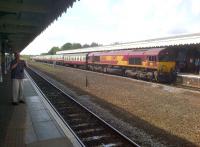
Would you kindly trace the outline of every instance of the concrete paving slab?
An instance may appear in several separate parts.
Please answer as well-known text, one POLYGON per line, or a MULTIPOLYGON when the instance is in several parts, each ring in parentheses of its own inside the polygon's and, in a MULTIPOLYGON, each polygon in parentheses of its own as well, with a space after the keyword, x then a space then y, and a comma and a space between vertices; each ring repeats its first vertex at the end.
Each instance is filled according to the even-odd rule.
POLYGON ((37 96, 37 93, 33 88, 29 80, 30 79, 25 78, 27 79, 24 79, 24 88, 25 88, 24 92, 24 96, 27 97, 33 96, 37 96))
POLYGON ((51 119, 49 115, 46 111, 47 110, 36 110, 29 112, 31 113, 31 117, 34 124, 35 123, 43 121, 50 121, 51 119))
POLYGON ((36 140, 38 140, 35 132, 32 125, 27 128, 29 129, 26 129, 25 134, 25 144, 28 144, 33 143, 38 141, 36 140))
POLYGON ((27 147, 73 147, 73 146, 67 138, 56 138, 58 139, 53 139, 46 141, 48 140, 45 140, 37 142, 27 145, 27 147))
POLYGON ((35 131, 35 132, 37 136, 38 140, 44 140, 58 138, 62 137, 62 136, 52 121, 46 121, 44 122, 39 122, 35 124, 33 124, 35 131))

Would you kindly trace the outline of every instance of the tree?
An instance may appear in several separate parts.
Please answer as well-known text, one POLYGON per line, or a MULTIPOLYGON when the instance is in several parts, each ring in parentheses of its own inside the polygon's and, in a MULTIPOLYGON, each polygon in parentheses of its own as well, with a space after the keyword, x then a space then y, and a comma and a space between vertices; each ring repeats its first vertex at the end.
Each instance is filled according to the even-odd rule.
POLYGON ((39 55, 48 55, 48 53, 42 53, 39 55))
POLYGON ((99 46, 99 44, 94 42, 92 42, 90 46, 90 47, 94 47, 99 46))
POLYGON ((79 43, 65 43, 61 48, 61 50, 66 50, 77 49, 82 48, 82 45, 79 43))
POLYGON ((55 53, 60 50, 59 47, 53 47, 49 50, 48 54, 51 55, 57 54, 55 53))
POLYGON ((91 47, 102 46, 100 44, 93 42, 92 41, 91 45, 85 44, 83 46, 79 43, 68 43, 70 42, 66 43, 60 48, 58 47, 53 47, 47 52, 49 53, 43 53, 40 55, 52 55, 56 54, 57 51, 65 50, 69 50, 83 48, 91 47))
POLYGON ((87 44, 86 44, 85 44, 81 47, 83 48, 87 48, 91 46, 87 44))
POLYGON ((118 42, 114 42, 114 43, 110 45, 117 45, 121 43, 118 42))
POLYGON ((72 49, 72 44, 70 43, 65 43, 61 48, 61 50, 65 50, 72 49))
POLYGON ((82 45, 79 43, 73 43, 72 46, 71 50, 72 49, 77 49, 82 48, 82 45))

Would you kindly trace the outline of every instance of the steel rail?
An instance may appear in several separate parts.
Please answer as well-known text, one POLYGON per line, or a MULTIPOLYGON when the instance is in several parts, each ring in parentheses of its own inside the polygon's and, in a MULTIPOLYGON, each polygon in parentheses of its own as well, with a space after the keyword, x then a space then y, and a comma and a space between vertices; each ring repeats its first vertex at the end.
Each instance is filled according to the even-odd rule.
MULTIPOLYGON (((47 86, 48 84, 53 87, 50 88, 52 91, 52 88, 56 89, 58 92, 57 94, 49 92, 51 96, 55 96, 53 100, 52 98, 51 99, 47 96, 48 94, 47 90, 47 94, 44 94, 48 101, 59 115, 59 116, 63 118, 63 120, 83 146, 94 146, 91 144, 87 142, 91 142, 97 146, 107 146, 105 147, 112 146, 132 146, 139 147, 139 145, 133 141, 106 122, 101 118, 84 106, 77 101, 71 96, 56 86, 50 81, 45 78, 45 77, 40 75, 37 71, 32 69, 33 68, 29 68, 27 71, 31 77, 35 80, 38 78, 42 79, 43 82, 47 82, 46 84, 42 83, 47 86), (58 96, 60 96, 58 95, 64 96, 71 100, 75 105, 80 107, 82 113, 77 113, 76 111, 74 115, 72 110, 75 108, 70 108, 69 106, 61 107, 65 105, 65 102, 55 97, 58 96), (84 128, 84 125, 88 127, 86 131, 86 132, 79 130, 77 132, 76 128, 84 128), (86 123, 78 124, 74 124, 76 123, 80 121, 81 123, 81 119, 83 119, 86 118, 86 123), (102 141, 104 137, 106 141, 104 144, 98 143, 98 140, 102 141), (86 136, 93 133, 93 136, 90 136, 86 137, 80 135, 82 134, 87 134, 86 136), (65 117, 66 110, 67 110, 69 114, 68 115, 66 119, 65 117), (102 130, 109 130, 109 131, 108 133, 102 130), (73 124, 75 125, 71 126, 70 127, 69 123, 73 124), (52 103, 54 100, 55 104, 54 106, 52 103), (55 99, 59 100, 56 103, 55 100, 55 99), (70 116, 70 110, 72 113, 70 116), (61 111, 64 114, 60 114, 61 111), (111 132, 110 132, 111 129, 113 131, 111 132), (115 141, 111 141, 114 140, 115 138, 115 141), (88 116, 85 115, 87 114, 88 116), (68 120, 71 119, 70 121, 68 120)), ((39 86, 37 82, 35 82, 41 90, 41 85, 39 86)))

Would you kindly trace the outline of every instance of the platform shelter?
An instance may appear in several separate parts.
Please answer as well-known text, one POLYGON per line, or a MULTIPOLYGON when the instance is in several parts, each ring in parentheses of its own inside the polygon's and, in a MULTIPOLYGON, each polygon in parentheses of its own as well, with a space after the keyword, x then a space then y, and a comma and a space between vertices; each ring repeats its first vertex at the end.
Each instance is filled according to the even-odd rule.
POLYGON ((58 124, 49 112, 46 105, 43 102, 31 83, 29 78, 26 76, 25 83, 25 94, 26 104, 21 104, 17 106, 12 106, 11 83, 9 68, 9 64, 12 58, 14 52, 20 52, 31 42, 55 20, 64 12, 70 7, 72 7, 76 0, 0 0, 0 69, 0 147, 18 147, 31 146, 29 147, 46 146, 50 147, 53 146, 74 146, 73 144, 63 132, 58 125, 58 124))

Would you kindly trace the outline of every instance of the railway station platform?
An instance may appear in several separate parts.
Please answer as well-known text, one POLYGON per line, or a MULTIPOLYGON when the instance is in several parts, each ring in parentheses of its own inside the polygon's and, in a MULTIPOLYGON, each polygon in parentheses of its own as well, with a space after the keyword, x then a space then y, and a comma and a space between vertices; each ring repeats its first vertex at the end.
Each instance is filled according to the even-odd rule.
POLYGON ((179 73, 177 79, 177 83, 182 85, 196 88, 200 88, 200 75, 191 74, 183 73, 179 73))
POLYGON ((64 132, 56 120, 50 112, 50 111, 34 87, 31 81, 27 76, 24 82, 24 93, 26 104, 20 103, 19 105, 15 106, 12 105, 11 84, 10 74, 3 76, 3 81, 0 85, 0 147, 59 147, 71 147, 75 146, 73 142, 73 136, 69 137, 66 136, 66 132, 64 132))

